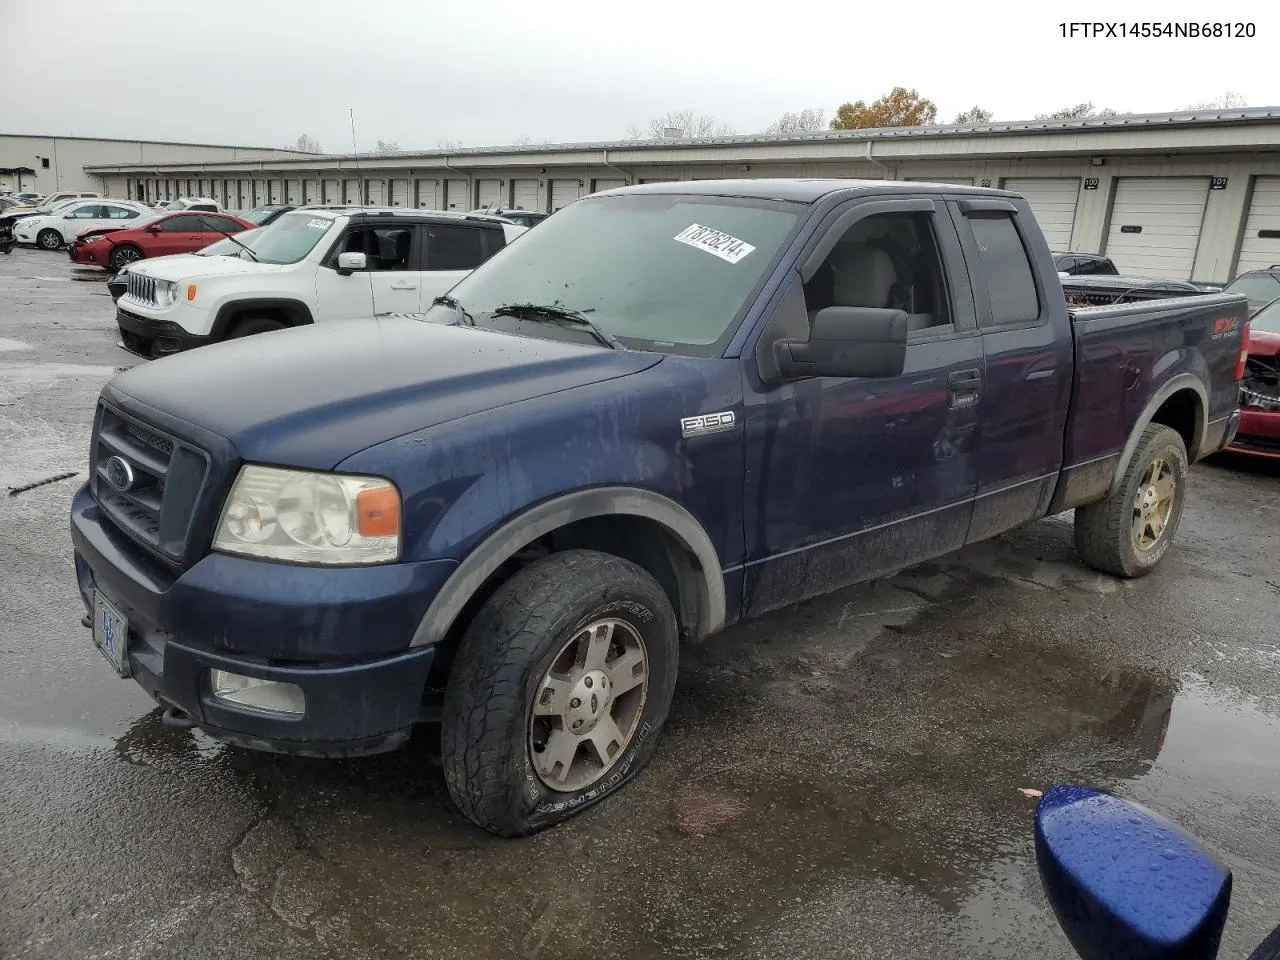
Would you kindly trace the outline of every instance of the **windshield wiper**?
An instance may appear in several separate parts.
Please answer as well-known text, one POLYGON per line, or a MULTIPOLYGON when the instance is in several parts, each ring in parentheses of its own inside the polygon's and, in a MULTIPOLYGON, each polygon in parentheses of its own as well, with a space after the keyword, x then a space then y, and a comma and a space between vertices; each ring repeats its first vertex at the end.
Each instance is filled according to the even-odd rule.
POLYGON ((610 349, 621 350, 627 349, 618 339, 604 330, 597 324, 580 311, 554 305, 543 305, 528 303, 504 305, 491 312, 491 316, 512 316, 534 322, 553 323, 568 321, 584 328, 599 342, 610 349))
POLYGON ((454 309, 459 315, 461 319, 466 325, 475 326, 474 318, 466 310, 457 299, 447 295, 441 295, 434 298, 432 302, 433 305, 442 305, 454 309))
POLYGON ((232 234, 220 227, 215 223, 208 220, 203 217, 196 216, 198 220, 218 232, 244 250, 252 258, 255 263, 260 262, 251 249, 240 241, 232 234))

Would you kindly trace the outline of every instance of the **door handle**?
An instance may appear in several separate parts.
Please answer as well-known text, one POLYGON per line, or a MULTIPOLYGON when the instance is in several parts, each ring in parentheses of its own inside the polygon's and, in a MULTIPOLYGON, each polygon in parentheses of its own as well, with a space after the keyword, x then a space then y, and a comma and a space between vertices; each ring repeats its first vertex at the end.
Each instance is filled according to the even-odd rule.
POLYGON ((417 289, 417 285, 412 283, 402 282, 396 282, 391 285, 391 289, 402 290, 413 290, 417 289))
POLYGON ((948 389, 949 407, 962 407, 972 405, 977 402, 980 394, 981 376, 978 370, 974 369, 953 371, 948 378, 948 389))

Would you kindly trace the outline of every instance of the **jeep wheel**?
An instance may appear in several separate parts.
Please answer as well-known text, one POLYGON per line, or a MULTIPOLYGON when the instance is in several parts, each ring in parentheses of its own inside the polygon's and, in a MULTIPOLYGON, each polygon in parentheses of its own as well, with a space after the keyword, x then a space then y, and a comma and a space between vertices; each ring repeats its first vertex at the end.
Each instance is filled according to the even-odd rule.
POLYGON ((286 328, 287 324, 269 317, 258 316, 256 317, 245 317, 236 322, 228 335, 228 339, 244 337, 286 328))
POLYGON ((602 800, 635 777, 651 758, 674 692, 678 661, 678 629, 670 601, 654 578, 634 563, 603 553, 575 550, 551 555, 524 568, 503 584, 480 610, 461 640, 445 695, 442 720, 442 767, 453 802, 474 822, 499 836, 521 836, 549 827, 602 800))
POLYGON ((108 259, 108 266, 113 273, 118 274, 128 265, 143 258, 143 253, 140 248, 132 244, 123 244, 113 249, 108 259))
POLYGON ((47 228, 42 230, 38 233, 36 242, 39 247, 45 250, 56 251, 63 245, 63 239, 56 229, 47 228))
POLYGON ((1116 493, 1106 499, 1076 509, 1074 527, 1076 549, 1081 558, 1098 570, 1128 578, 1145 576, 1160 562, 1174 538, 1183 511, 1188 471, 1188 456, 1181 436, 1169 427, 1153 423, 1145 429, 1116 493))

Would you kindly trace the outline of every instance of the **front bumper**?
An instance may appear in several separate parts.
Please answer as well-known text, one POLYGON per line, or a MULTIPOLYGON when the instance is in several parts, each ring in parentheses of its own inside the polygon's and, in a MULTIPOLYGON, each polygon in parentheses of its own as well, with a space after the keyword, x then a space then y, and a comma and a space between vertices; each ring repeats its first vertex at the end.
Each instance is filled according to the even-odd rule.
POLYGON ((1227 449, 1234 453, 1273 459, 1280 459, 1280 411, 1267 411, 1246 407, 1240 409, 1240 425, 1235 437, 1227 449))
POLYGON ((78 587, 87 609, 91 609, 95 589, 129 619, 127 660, 132 677, 162 706, 176 708, 213 737, 248 748, 312 756, 351 756, 389 750, 406 740, 415 724, 431 717, 427 683, 436 654, 435 647, 409 648, 410 640, 426 608, 456 565, 450 560, 365 567, 309 568, 211 553, 178 576, 148 557, 104 516, 85 485, 75 494, 70 515, 78 587), (211 668, 299 686, 305 695, 305 710, 300 716, 272 713, 214 698, 208 677, 211 668))
POLYGON ((148 359, 155 358, 181 352, 214 342, 212 337, 193 335, 173 321, 150 318, 129 311, 117 304, 117 323, 124 346, 131 352, 148 359))
POLYGON ((67 249, 69 259, 74 263, 90 266, 105 266, 106 262, 105 257, 99 258, 99 252, 94 246, 72 242, 67 249))

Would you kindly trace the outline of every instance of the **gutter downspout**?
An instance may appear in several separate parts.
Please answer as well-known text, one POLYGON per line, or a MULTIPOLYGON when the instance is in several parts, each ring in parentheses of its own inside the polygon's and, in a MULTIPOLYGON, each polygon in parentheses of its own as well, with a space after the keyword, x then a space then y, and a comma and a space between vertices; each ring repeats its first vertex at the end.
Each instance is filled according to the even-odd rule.
POLYGON ((609 161, 608 150, 604 148, 603 153, 603 164, 609 168, 624 175, 625 183, 628 185, 632 184, 635 178, 631 173, 615 165, 609 161))
POLYGON ((877 166, 886 171, 890 174, 889 180, 897 180, 897 174, 896 169, 889 166, 873 156, 873 141, 869 139, 866 142, 866 149, 864 154, 864 158, 873 165, 877 166))

